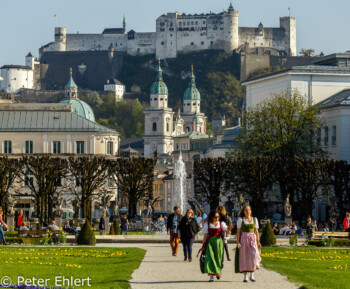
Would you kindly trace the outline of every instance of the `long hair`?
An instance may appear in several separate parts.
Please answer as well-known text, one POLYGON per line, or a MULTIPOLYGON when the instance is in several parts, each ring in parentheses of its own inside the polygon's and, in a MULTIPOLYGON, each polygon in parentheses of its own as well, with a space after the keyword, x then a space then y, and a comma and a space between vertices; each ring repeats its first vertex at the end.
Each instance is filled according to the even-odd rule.
POLYGON ((245 216, 244 212, 247 207, 249 207, 251 211, 251 217, 253 214, 252 209, 250 205, 246 204, 248 205, 242 206, 244 207, 240 210, 239 215, 239 217, 243 218, 245 216))
POLYGON ((214 219, 216 214, 219 214, 217 212, 213 210, 213 211, 210 212, 208 216, 208 222, 211 223, 212 223, 213 219, 214 219))
POLYGON ((226 215, 227 214, 224 206, 220 206, 217 208, 217 212, 221 215, 226 215))

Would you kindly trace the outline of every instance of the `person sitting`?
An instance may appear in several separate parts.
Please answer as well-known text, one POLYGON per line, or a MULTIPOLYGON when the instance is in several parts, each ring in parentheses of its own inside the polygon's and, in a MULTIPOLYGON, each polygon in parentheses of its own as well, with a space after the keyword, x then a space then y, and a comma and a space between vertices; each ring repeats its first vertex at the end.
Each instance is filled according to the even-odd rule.
POLYGON ((50 222, 52 223, 46 228, 49 229, 51 231, 58 231, 59 229, 60 228, 56 225, 55 221, 50 222))
POLYGON ((66 220, 65 226, 64 224, 63 230, 68 233, 71 234, 75 235, 78 234, 78 231, 74 228, 71 227, 68 220, 67 222, 66 220))
POLYGON ((297 229, 297 227, 295 221, 291 221, 290 223, 290 227, 288 228, 290 228, 290 232, 287 234, 291 235, 296 233, 297 229))
POLYGON ((324 229, 323 227, 321 231, 324 232, 329 232, 329 228, 327 223, 324 224, 324 229))
MULTIPOLYGON (((22 222, 22 224, 19 228, 19 231, 29 231, 29 228, 25 225, 27 225, 26 222, 22 222)), ((27 234, 19 234, 20 237, 27 237, 27 234)))
POLYGON ((282 232, 280 232, 284 235, 290 235, 288 234, 292 231, 291 230, 286 222, 285 224, 284 222, 284 227, 282 228, 282 232))
POLYGON ((275 235, 279 235, 279 228, 277 222, 274 223, 272 228, 275 235))
POLYGON ((316 220, 313 220, 312 225, 311 225, 314 232, 319 230, 318 229, 318 228, 316 220))

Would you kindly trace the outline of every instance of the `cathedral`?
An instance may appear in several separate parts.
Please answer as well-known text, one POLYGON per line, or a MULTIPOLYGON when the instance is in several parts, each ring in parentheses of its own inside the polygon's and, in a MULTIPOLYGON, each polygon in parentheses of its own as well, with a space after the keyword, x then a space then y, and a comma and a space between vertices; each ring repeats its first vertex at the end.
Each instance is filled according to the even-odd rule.
POLYGON ((205 134, 206 130, 206 116, 200 110, 200 104, 201 100, 200 93, 196 86, 194 71, 193 66, 191 68, 191 72, 188 86, 184 93, 182 111, 179 110, 174 120, 174 111, 168 107, 168 89, 163 80, 163 72, 161 68, 160 60, 159 59, 156 80, 152 85, 150 92, 150 107, 144 110, 145 116, 144 154, 145 157, 153 157, 155 152, 162 154, 166 154, 171 155, 174 150, 174 138, 187 133, 196 132, 205 134))

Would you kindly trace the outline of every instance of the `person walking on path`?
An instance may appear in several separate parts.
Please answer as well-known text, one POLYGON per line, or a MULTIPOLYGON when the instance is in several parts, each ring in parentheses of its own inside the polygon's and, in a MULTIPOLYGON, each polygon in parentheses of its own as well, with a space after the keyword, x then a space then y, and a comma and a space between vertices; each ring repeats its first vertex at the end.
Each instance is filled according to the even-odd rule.
POLYGON ((237 221, 237 245, 235 263, 235 273, 244 273, 244 278, 243 282, 247 282, 247 272, 250 272, 250 280, 255 282, 254 275, 254 270, 259 269, 261 260, 260 253, 261 245, 259 239, 259 231, 258 233, 259 226, 257 218, 252 217, 252 210, 249 205, 245 205, 242 209, 239 214, 239 218, 237 221))
POLYGON ((187 257, 189 262, 193 261, 192 260, 192 248, 194 241, 195 237, 199 231, 199 227, 195 219, 194 218, 194 214, 192 209, 188 209, 185 216, 180 220, 179 226, 180 238, 183 245, 184 259, 184 261, 187 261, 187 257))
MULTIPOLYGON (((229 218, 226 213, 225 207, 223 206, 219 206, 217 209, 218 214, 219 212, 220 218, 219 222, 225 222, 225 224, 229 225, 232 223, 229 219, 229 218)), ((228 232, 224 233, 223 239, 224 243, 224 248, 226 253, 227 259, 227 261, 231 261, 229 254, 228 245, 228 241, 227 243, 230 233, 230 231, 226 231, 228 232)))
POLYGON ((197 214, 197 218, 195 219, 199 227, 199 230, 196 236, 197 241, 199 238, 199 234, 203 228, 204 222, 203 216, 202 218, 203 213, 200 209, 197 214))
POLYGON ((177 257, 177 253, 179 245, 179 224, 181 220, 182 217, 180 213, 180 209, 179 206, 175 206, 174 209, 174 213, 169 215, 167 222, 167 232, 169 236, 170 234, 170 243, 172 250, 172 255, 177 257))
POLYGON ((228 231, 228 227, 225 222, 219 222, 220 215, 215 211, 210 211, 208 218, 208 222, 205 223, 203 228, 204 236, 202 248, 199 250, 198 255, 200 254, 205 255, 204 272, 210 276, 209 282, 214 281, 214 276, 220 280, 223 266, 223 254, 224 248, 223 241, 222 237, 224 232, 228 231))
POLYGON ((348 232, 350 232, 350 213, 346 213, 346 215, 343 221, 344 229, 348 232))
POLYGON ((121 236, 125 231, 125 235, 127 235, 128 229, 128 223, 129 225, 128 219, 126 214, 124 214, 121 219, 121 236))
POLYGON ((7 227, 7 226, 5 222, 4 222, 2 218, 3 214, 2 208, 0 208, 0 237, 2 241, 3 245, 7 245, 5 238, 5 235, 2 227, 3 225, 6 229, 7 227))
POLYGON ((105 214, 103 214, 100 219, 99 227, 100 235, 105 235, 106 228, 105 223, 105 216, 106 218, 105 214))

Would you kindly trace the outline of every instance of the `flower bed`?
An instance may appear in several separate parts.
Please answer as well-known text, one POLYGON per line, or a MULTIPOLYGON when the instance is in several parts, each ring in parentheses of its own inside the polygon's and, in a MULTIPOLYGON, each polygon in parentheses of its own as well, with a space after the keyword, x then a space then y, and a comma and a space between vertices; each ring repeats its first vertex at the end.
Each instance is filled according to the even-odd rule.
POLYGON ((329 289, 348 288, 348 275, 350 272, 350 250, 344 249, 327 249, 295 248, 291 249, 276 247, 271 247, 269 248, 263 248, 262 257, 263 264, 267 269, 271 269, 289 277, 294 282, 303 284, 306 288, 327 288, 329 289), (325 283, 328 285, 325 287, 325 283))

